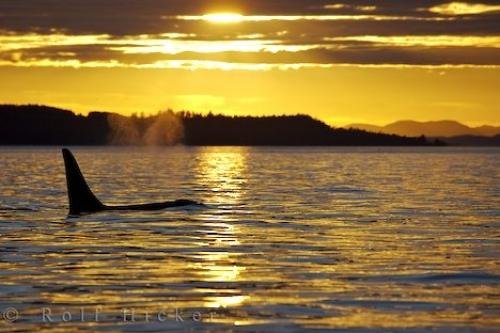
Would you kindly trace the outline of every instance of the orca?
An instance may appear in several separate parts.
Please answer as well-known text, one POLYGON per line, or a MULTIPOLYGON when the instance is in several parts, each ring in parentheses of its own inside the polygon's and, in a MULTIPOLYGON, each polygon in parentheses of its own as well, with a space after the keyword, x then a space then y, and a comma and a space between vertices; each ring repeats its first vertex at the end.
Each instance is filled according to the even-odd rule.
POLYGON ((69 216, 75 216, 105 211, 152 211, 175 207, 182 207, 191 205, 204 206, 203 204, 194 201, 183 199, 172 201, 142 204, 122 205, 113 206, 104 204, 94 195, 87 183, 83 175, 75 158, 69 149, 64 148, 62 151, 65 167, 67 186, 67 191, 69 202, 69 216))

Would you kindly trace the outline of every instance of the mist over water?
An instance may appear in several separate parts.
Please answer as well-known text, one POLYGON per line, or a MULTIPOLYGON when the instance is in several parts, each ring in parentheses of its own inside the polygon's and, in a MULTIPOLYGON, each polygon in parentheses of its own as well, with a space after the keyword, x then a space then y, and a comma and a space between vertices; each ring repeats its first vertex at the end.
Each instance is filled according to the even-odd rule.
POLYGON ((0 321, 0 331, 156 332, 291 332, 360 331, 463 332, 492 330, 499 326, 500 286, 498 232, 500 217, 499 148, 326 148, 112 147, 72 148, 86 177, 98 197, 108 204, 150 202, 186 198, 206 203, 208 208, 175 209, 156 212, 106 212, 68 220, 64 168, 59 148, 0 148, 0 313, 13 308, 19 313, 16 322, 0 321), (43 322, 42 308, 49 308, 54 322, 43 322), (165 321, 157 320, 160 312, 168 315, 165 321), (192 319, 193 313, 202 315, 200 322, 192 319), (72 314, 69 321, 62 320, 65 312, 72 314), (84 321, 79 320, 82 307, 85 312, 84 321), (135 321, 130 320, 131 309, 135 311, 135 321), (176 311, 182 315, 183 321, 176 320, 176 311), (97 307, 99 320, 93 320, 97 307), (123 320, 124 308, 129 320, 123 320))
POLYGON ((120 114, 110 114, 108 117, 108 124, 111 129, 111 134, 109 140, 111 144, 122 145, 138 145, 143 143, 142 137, 137 126, 131 118, 119 115, 120 114))
POLYGON ((170 111, 160 113, 152 118, 144 119, 133 117, 127 117, 116 114, 110 114, 108 117, 108 124, 111 130, 109 142, 113 145, 174 145, 180 143, 184 136, 184 129, 182 121, 176 114, 170 111))

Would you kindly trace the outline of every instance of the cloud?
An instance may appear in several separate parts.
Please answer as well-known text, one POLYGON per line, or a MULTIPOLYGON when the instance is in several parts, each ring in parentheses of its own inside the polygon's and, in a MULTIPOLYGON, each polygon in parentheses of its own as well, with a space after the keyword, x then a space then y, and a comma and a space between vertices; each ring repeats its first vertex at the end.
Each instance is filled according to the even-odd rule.
POLYGON ((0 52, 12 51, 14 50, 29 49, 50 46, 66 46, 87 45, 98 44, 104 41, 109 41, 110 37, 109 35, 78 35, 50 34, 35 34, 31 33, 29 34, 21 35, 11 34, 0 36, 0 52))
POLYGON ((19 66, 62 67, 122 67, 145 68, 208 69, 230 70, 234 69, 251 70, 292 69, 317 66, 322 67, 339 64, 382 65, 500 65, 500 36, 410 35, 384 36, 371 35, 295 38, 287 34, 281 39, 240 39, 222 40, 199 40, 197 35, 168 33, 160 35, 141 35, 118 38, 107 35, 66 35, 57 33, 52 35, 12 35, 0 36, 0 59, 3 65, 19 66))
POLYGON ((185 52, 208 53, 218 53, 231 51, 252 53, 261 52, 268 52, 275 53, 284 51, 287 52, 296 52, 311 49, 315 47, 314 45, 296 45, 284 44, 278 40, 269 40, 254 39, 250 40, 234 40, 210 41, 188 40, 181 41, 171 40, 165 40, 158 43, 150 43, 140 44, 132 42, 133 46, 127 46, 111 47, 110 50, 120 51, 126 54, 141 54, 153 53, 176 54, 185 52))
POLYGON ((500 11, 500 5, 493 5, 477 3, 453 2, 434 6, 429 9, 430 12, 445 15, 473 15, 491 12, 495 12, 500 11))
POLYGON ((332 68, 333 64, 303 63, 239 63, 220 61, 196 60, 163 60, 145 64, 125 63, 114 60, 104 61, 92 61, 68 60, 57 60, 45 58, 46 59, 32 59, 16 62, 5 60, 0 60, 0 67, 4 66, 35 67, 76 68, 74 69, 85 68, 123 68, 146 69, 160 69, 197 70, 211 70, 234 71, 259 71, 282 70, 296 70, 306 68, 332 68))
POLYGON ((235 68, 252 70, 285 69, 346 64, 362 65, 469 66, 498 65, 500 26, 498 22, 500 15, 493 10, 500 6, 433 0, 382 1, 371 2, 356 0, 341 2, 318 0, 313 3, 307 0, 283 1, 251 0, 221 1, 216 6, 205 1, 157 0, 109 0, 105 2, 94 0, 25 0, 21 1, 3 0, 0 4, 0 58, 3 66, 110 67, 205 69, 228 69, 235 68), (224 15, 212 15, 218 10, 226 10, 224 15))
POLYGON ((326 9, 331 9, 335 10, 340 9, 349 8, 350 6, 346 4, 340 3, 336 3, 334 4, 327 4, 323 6, 326 9))
POLYGON ((335 10, 342 9, 353 9, 358 11, 362 11, 369 12, 377 10, 377 6, 373 5, 355 5, 340 3, 336 3, 334 4, 330 4, 324 5, 324 8, 327 9, 335 10))
POLYGON ((452 18, 436 17, 403 16, 395 15, 375 15, 363 14, 349 15, 345 14, 339 15, 249 15, 227 14, 207 14, 205 15, 186 15, 171 17, 173 16, 164 16, 163 19, 175 19, 191 21, 203 21, 215 23, 230 23, 253 22, 286 21, 405 21, 409 20, 422 21, 442 21, 453 20, 452 18))
POLYGON ((325 38, 326 41, 341 42, 345 41, 368 42, 372 43, 377 46, 384 45, 391 45, 403 47, 410 46, 445 47, 452 46, 477 47, 485 47, 500 48, 500 36, 464 36, 442 35, 430 35, 413 36, 409 35, 405 36, 386 36, 367 35, 363 36, 357 36, 325 38))

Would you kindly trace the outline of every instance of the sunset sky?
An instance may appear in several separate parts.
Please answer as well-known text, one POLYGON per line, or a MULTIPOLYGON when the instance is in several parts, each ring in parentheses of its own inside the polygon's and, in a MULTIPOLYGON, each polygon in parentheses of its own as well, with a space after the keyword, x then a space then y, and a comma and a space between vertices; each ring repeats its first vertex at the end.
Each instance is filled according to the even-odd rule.
POLYGON ((239 115, 289 114, 306 113, 334 125, 357 123, 383 124, 402 119, 427 120, 454 119, 470 125, 500 124, 500 1, 454 2, 431 0, 378 1, 290 0, 205 1, 193 0, 1 0, 0 8, 0 103, 38 103, 68 108, 84 114, 94 110, 111 111, 127 114, 143 112, 147 114, 168 108, 239 115))

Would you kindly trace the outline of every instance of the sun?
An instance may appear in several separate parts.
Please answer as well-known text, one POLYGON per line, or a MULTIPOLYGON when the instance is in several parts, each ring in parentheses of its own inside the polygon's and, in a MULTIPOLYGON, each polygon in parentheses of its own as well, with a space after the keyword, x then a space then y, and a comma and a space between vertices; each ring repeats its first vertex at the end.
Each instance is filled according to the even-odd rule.
POLYGON ((203 19, 208 22, 225 24, 230 23, 238 23, 243 21, 244 17, 243 15, 236 13, 231 13, 227 12, 225 13, 214 13, 203 15, 203 19))

